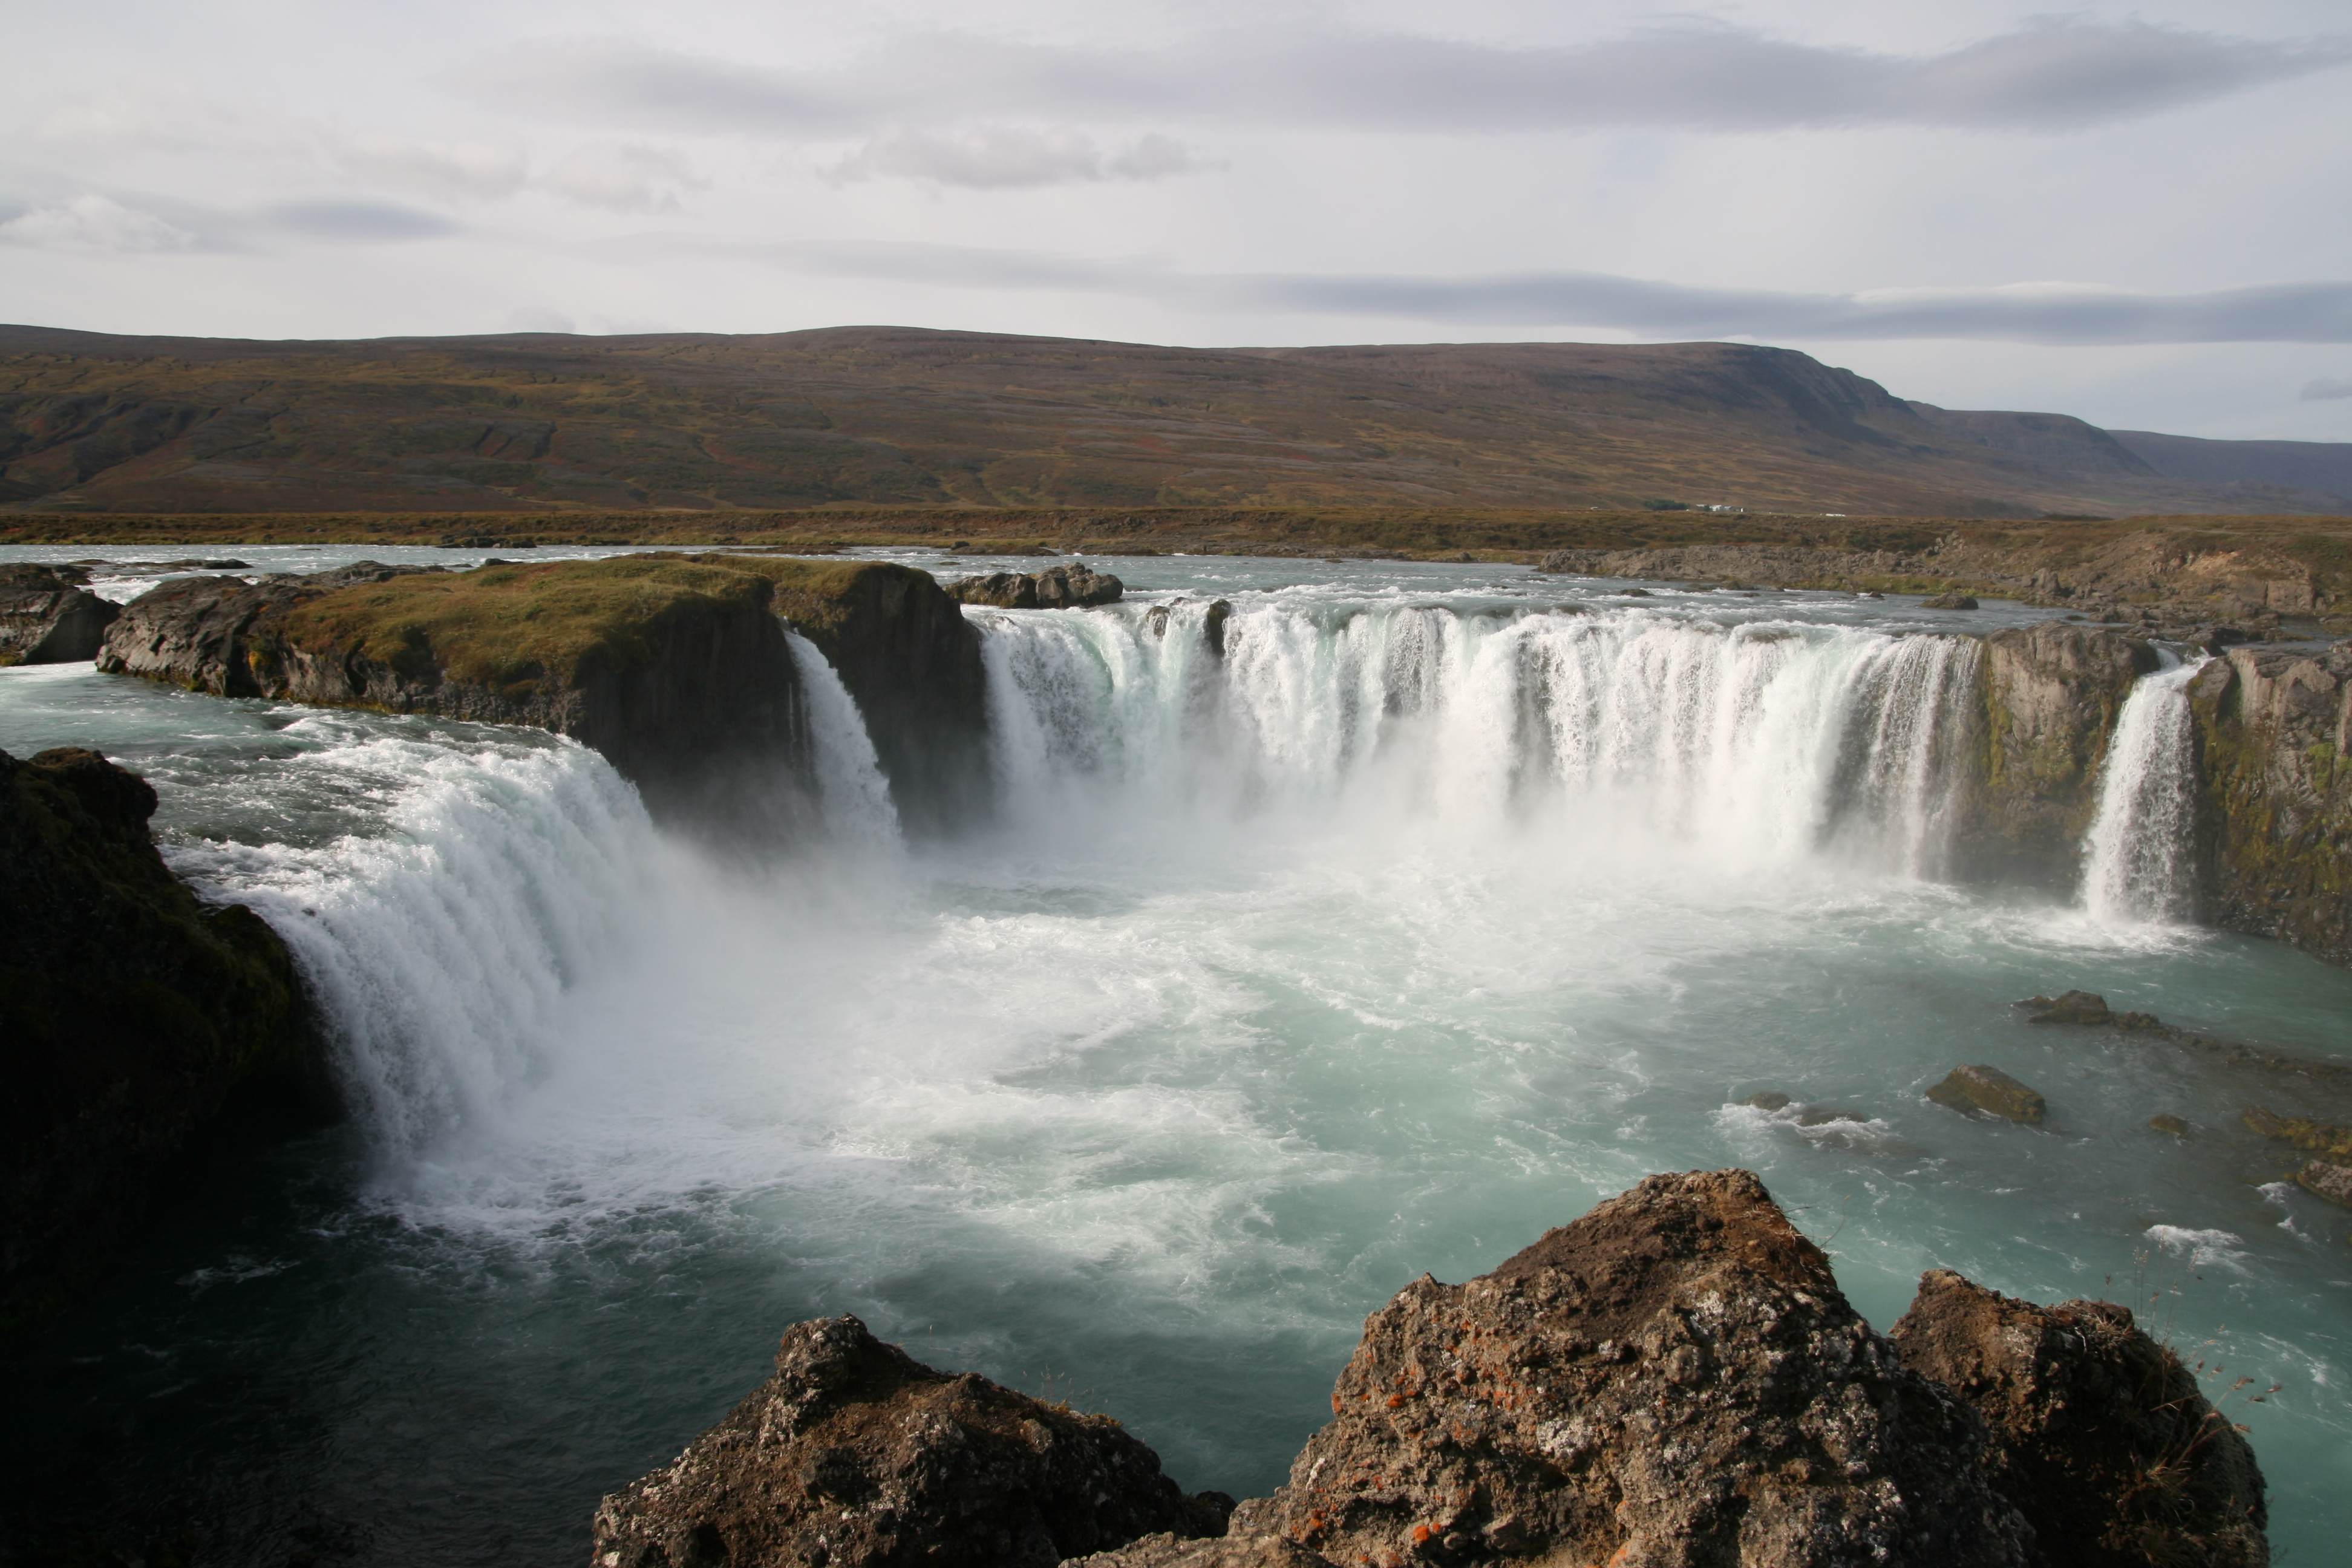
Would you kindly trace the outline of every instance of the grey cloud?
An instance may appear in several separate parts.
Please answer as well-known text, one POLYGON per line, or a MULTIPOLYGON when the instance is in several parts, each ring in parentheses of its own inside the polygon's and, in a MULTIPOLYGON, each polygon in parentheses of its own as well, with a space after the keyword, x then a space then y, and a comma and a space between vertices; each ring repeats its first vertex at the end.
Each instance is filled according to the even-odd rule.
POLYGON ((2311 401, 2352 398, 2352 380, 2330 378, 2317 378, 2306 384, 2299 391, 2299 400, 2311 401))
POLYGON ((56 203, 31 207, 0 223, 0 242, 42 249, 88 253, 158 252, 185 250, 198 244, 196 234, 150 212, 124 205, 102 194, 88 193, 56 203))
POLYGON ((890 177, 979 189, 1030 187, 1113 180, 1152 180, 1203 167, 1184 145, 1164 135, 1150 134, 1107 154, 1088 134, 1066 128, 1042 130, 1015 126, 976 126, 949 135, 901 130, 877 136, 825 171, 836 182, 890 177))
POLYGON ((310 238, 346 242, 378 243, 435 238, 459 232, 459 226, 437 216, 398 205, 377 202, 321 200, 287 203, 269 209, 262 217, 267 226, 310 238))
POLYGON ((778 71, 612 39, 539 45, 470 69, 458 84, 483 103, 541 112, 708 131, 809 137, 866 132, 878 123, 951 123, 996 118, 1202 120, 1418 131, 1490 132, 1653 126, 1729 132, 1877 124, 2052 132, 2154 114, 2352 61, 2352 38, 2261 41, 2131 23, 2050 20, 1934 56, 1899 56, 1791 42, 1727 26, 1652 29, 1588 46, 1519 48, 1409 35, 1274 28, 1207 36, 1160 50, 1089 50, 938 33, 898 37, 838 71, 778 71))
POLYGON ((2076 345, 2273 342, 2352 342, 2352 282, 2281 285, 2181 295, 2156 295, 2056 285, 1962 290, 1911 290, 1845 295, 1705 289, 1601 274, 1561 271, 1458 279, 1368 275, 1186 273, 1145 261, 1087 260, 1025 252, 911 244, 782 244, 646 237, 616 245, 622 252, 732 256, 798 272, 949 287, 1098 293, 1223 312, 1381 316, 1436 323, 1624 331, 1653 338, 1754 337, 1773 340, 1965 339, 2076 345))

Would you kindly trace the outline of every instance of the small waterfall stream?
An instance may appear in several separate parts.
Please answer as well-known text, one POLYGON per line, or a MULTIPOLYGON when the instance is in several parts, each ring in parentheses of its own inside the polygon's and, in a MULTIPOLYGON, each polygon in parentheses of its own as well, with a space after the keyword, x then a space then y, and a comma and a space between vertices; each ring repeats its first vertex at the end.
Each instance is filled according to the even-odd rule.
POLYGON ((2083 906, 2095 920, 2106 924, 2163 923, 2186 920, 2191 913, 2195 795, 2190 714, 2186 688, 2208 660, 2185 661, 2164 650, 2165 666, 2137 681, 2120 713, 2102 771, 2098 808, 2084 844, 2083 906))

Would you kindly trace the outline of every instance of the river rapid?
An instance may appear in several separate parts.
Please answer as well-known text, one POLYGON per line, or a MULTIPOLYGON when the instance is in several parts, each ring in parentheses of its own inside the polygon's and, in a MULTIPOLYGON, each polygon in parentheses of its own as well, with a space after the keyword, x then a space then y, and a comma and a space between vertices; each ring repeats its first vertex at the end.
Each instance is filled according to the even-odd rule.
MULTIPOLYGON (((1959 615, 1833 595, 1706 592, 1539 577, 1510 566, 1177 558, 1111 561, 1129 596, 1099 612, 968 612, 983 632, 1000 801, 997 820, 945 844, 905 841, 854 704, 813 647, 793 645, 810 695, 827 832, 779 861, 720 854, 663 831, 595 752, 534 731, 205 698, 72 666, 0 670, 0 748, 95 745, 153 782, 167 858, 205 889, 251 903, 288 939, 327 1013, 350 1119, 175 1205, 101 1297, 38 1340, 11 1381, 0 1508, 19 1542, 111 1527, 226 1563, 576 1563, 597 1496, 674 1453, 758 1381, 784 1323, 849 1310, 925 1361, 1118 1415, 1188 1488, 1263 1494, 1314 1426, 1365 1315, 1422 1271, 1462 1280, 1654 1170, 1753 1167, 1883 1330, 1931 1266, 2033 1300, 2105 1296, 2210 1372, 2208 1392, 2252 1433, 2287 1561, 2332 1562, 2352 1528, 2352 1218, 2283 1181, 2292 1155, 2231 1131, 2242 1103, 2282 1097, 2275 1079, 2099 1031, 2026 1026, 2007 1004, 2077 986, 2231 1040, 2351 1060, 2352 976, 2277 944, 2189 927, 2183 662, 2145 679, 2123 721, 2077 902, 1943 879, 1979 632, 2045 614, 2001 604, 1959 615), (1962 1120, 1920 1092, 1962 1062, 1993 1062, 2048 1096, 2045 1127, 1962 1120), (2159 1110, 2193 1123, 2184 1141, 2146 1128, 2159 1110)), ((359 551, 239 549, 257 568, 315 570, 359 551)), ((944 573, 1034 565, 889 554, 944 573)), ((100 576, 117 597, 155 580, 152 565, 100 576)))

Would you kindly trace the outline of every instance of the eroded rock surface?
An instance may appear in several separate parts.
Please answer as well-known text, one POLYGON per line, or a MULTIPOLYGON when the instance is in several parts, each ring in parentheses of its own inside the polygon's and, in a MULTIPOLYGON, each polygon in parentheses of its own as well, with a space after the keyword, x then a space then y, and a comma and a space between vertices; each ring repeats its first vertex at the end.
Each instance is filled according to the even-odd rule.
POLYGON ((1160 1532, 1182 1539, 1221 1532, 1231 1500, 1210 1493, 1190 1498, 1160 1472, 1157 1456, 1108 1418, 1048 1405, 976 1375, 939 1373, 874 1338, 856 1317, 798 1323, 783 1335, 773 1376, 670 1464, 603 1500, 595 1519, 592 1557, 598 1568, 666 1568, 801 1564, 839 1568, 925 1563, 929 1568, 1042 1568, 1160 1532))
POLYGON ((1051 567, 1034 574, 995 573, 970 577, 947 584, 947 591, 961 603, 1012 609, 1085 607, 1118 602, 1123 595, 1123 584, 1116 576, 1094 572, 1080 563, 1051 567))
POLYGON ((1888 1563, 2021 1564, 2032 1562, 2030 1531, 1986 1478, 1982 1421, 1916 1372, 1845 1303, 1822 1254, 1795 1231, 1749 1172, 1655 1175, 1465 1286, 1418 1279, 1373 1317, 1333 1394, 1334 1420, 1307 1442, 1283 1489, 1235 1510, 1234 1533, 1276 1532, 1337 1563, 1384 1565, 1509 1557, 1632 1568, 1888 1563))
POLYGON ((2009 1074, 1986 1063, 1958 1067, 1925 1092, 1927 1100, 1967 1114, 1987 1114, 2026 1124, 2041 1124, 2046 1116, 2044 1097, 2009 1074))
POLYGON ((0 564, 0 665, 77 662, 96 658, 106 630, 121 612, 120 607, 82 587, 87 576, 73 570, 27 563, 0 564))
POLYGON ((1954 1391, 1985 1418, 1994 1436, 1982 1461, 1994 1487, 2018 1507, 2035 1531, 2043 1562, 2070 1568, 2252 1568, 2266 1562, 2264 1485, 2250 1447, 2236 1427, 2209 1403, 2191 1371, 2136 1327, 2127 1308, 2078 1300, 2046 1307, 2001 1296, 1946 1270, 1931 1270, 1891 1336, 1905 1366, 1954 1391))

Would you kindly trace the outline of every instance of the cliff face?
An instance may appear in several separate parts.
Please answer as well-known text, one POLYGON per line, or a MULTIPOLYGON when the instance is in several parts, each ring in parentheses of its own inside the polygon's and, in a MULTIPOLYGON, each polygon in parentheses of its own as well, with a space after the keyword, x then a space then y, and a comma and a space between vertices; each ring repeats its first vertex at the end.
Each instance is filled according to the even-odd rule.
POLYGON ((2196 728, 2197 772, 2203 795, 2200 858, 2208 918, 2225 927, 2290 942, 2336 963, 2352 963, 2352 647, 2338 645, 2323 652, 2236 648, 2210 663, 2191 682, 2188 692, 2196 728))
POLYGON ((2030 628, 2002 630, 1986 638, 1981 712, 1956 848, 1957 869, 1966 878, 2016 882, 2071 892, 2078 879, 2081 843, 2096 812, 2100 770, 2117 719, 2136 680, 2158 663, 2149 645, 2100 628, 2046 622, 2030 628))
POLYGON ((1825 1257, 1794 1229, 1750 1172, 1655 1175, 1465 1286, 1418 1279, 1371 1317, 1332 1394, 1333 1421, 1310 1438, 1274 1495, 1239 1504, 1221 1535, 1207 1496, 1186 1503, 1151 1462, 1107 1440, 1106 1419, 1047 1411, 975 1377, 950 1380, 871 1342, 853 1319, 800 1325, 786 1335, 776 1377, 669 1465, 604 1501, 593 1561, 604 1568, 1049 1562, 1091 1535, 1090 1568, 1382 1568, 1508 1561, 1641 1568, 1830 1568, 1864 1563, 2115 1568, 2184 1563, 2253 1568, 2266 1561, 2263 1482, 2247 1445, 2196 1389, 2195 1378, 2116 1306, 2077 1302, 2043 1310, 1932 1270, 1893 1341, 1871 1331, 1842 1296, 1825 1257))
POLYGON ((663 816, 739 831, 771 831, 795 822, 810 793, 806 699, 781 616, 807 630, 860 702, 903 815, 922 826, 975 808, 986 783, 984 693, 975 636, 929 576, 893 565, 717 556, 641 555, 606 561, 493 566, 462 574, 362 564, 308 578, 178 580, 136 600, 110 632, 100 668, 160 679, 223 696, 255 696, 541 727, 573 736, 603 752, 663 816))
POLYGON ((316 1111, 318 1066, 304 1004, 287 950, 267 925, 244 906, 206 907, 168 870, 147 834, 156 798, 145 782, 90 752, 60 748, 21 762, 0 752, 0 1063, 8 1089, 0 1098, 0 1329, 42 1315, 68 1299, 101 1262, 111 1241, 135 1220, 156 1180, 228 1110, 247 1110, 259 1129, 290 1126, 316 1111))

